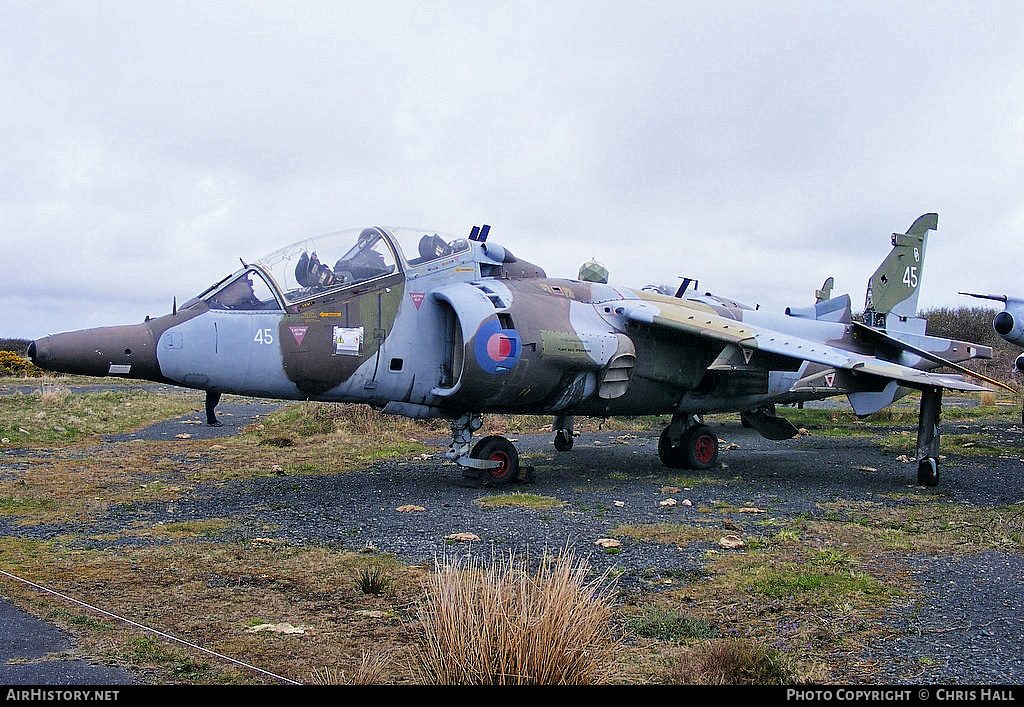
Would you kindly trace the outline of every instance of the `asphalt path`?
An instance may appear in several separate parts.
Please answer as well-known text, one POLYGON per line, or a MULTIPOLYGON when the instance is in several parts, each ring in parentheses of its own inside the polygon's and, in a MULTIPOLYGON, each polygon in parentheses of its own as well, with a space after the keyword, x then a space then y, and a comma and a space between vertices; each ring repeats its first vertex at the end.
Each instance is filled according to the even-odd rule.
POLYGON ((135 440, 160 441, 169 441, 186 435, 192 439, 216 439, 235 435, 251 424, 258 422, 261 418, 285 405, 282 401, 251 399, 245 398, 231 398, 224 401, 217 408, 217 416, 220 426, 210 426, 205 421, 205 412, 201 410, 197 412, 158 422, 143 429, 117 435, 108 435, 102 438, 104 442, 125 442, 135 440))
POLYGON ((138 679, 129 671, 82 658, 76 657, 72 636, 67 632, 32 615, 0 598, 0 685, 16 686, 55 685, 134 685, 138 679))

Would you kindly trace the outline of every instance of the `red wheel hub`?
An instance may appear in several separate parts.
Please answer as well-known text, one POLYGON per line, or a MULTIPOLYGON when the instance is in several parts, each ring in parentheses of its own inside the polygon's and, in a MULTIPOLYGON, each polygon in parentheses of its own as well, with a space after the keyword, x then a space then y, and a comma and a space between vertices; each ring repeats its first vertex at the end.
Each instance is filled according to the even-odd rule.
POLYGON ((507 454, 497 451, 490 455, 489 460, 499 462, 500 466, 488 470, 489 474, 494 478, 499 479, 503 477, 510 464, 510 459, 507 454))
POLYGON ((709 434, 700 434, 694 441, 694 451, 696 459, 702 463, 708 463, 713 459, 715 450, 715 441, 709 434))

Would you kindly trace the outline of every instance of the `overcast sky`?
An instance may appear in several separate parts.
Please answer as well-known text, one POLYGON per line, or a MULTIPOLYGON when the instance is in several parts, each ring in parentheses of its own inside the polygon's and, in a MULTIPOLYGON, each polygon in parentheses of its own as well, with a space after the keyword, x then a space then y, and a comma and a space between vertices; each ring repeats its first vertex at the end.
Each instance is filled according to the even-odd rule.
POLYGON ((958 290, 1024 294, 1024 131, 1024 2, 999 2, 581 1, 510 2, 186 1, 0 0, 1 227, 0 337, 34 338, 64 330, 134 322, 162 314, 247 262, 300 238, 365 225, 416 226, 464 236, 474 224, 491 224, 491 239, 558 277, 575 277, 581 263, 595 257, 610 269, 613 285, 676 284, 680 276, 698 277, 701 289, 772 309, 808 304, 828 275, 861 307, 868 278, 889 250, 889 236, 927 212, 939 212, 939 227, 930 241, 920 307, 978 306, 958 290))

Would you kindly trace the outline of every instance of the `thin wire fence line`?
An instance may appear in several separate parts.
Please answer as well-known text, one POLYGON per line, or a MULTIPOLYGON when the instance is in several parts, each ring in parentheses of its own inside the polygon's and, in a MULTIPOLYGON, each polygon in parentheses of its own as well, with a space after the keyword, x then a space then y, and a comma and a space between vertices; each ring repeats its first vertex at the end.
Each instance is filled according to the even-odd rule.
POLYGON ((81 601, 34 582, 2 570, 0 570, 0 574, 9 578, 58 597, 64 600, 133 626, 168 640, 173 641, 226 661, 288 683, 298 685, 303 684, 290 679, 205 648, 123 617, 81 601))

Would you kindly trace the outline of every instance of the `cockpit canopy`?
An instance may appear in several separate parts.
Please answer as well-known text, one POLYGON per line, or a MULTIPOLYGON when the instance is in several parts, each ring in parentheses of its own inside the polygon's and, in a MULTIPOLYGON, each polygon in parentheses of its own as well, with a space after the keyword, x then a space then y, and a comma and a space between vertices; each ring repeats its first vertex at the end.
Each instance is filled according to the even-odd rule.
POLYGON ((272 309, 290 305, 325 292, 402 274, 408 270, 423 267, 447 257, 462 254, 470 249, 469 240, 422 229, 370 227, 341 231, 303 240, 269 254, 200 295, 211 307, 230 309, 272 309), (249 296, 250 283, 256 295, 249 296), (407 259, 405 253, 414 253, 415 257, 407 259))
POLYGON ((349 286, 403 272, 440 258, 468 250, 470 245, 466 239, 444 236, 432 231, 405 228, 391 229, 372 227, 359 230, 342 231, 301 241, 268 255, 257 262, 273 279, 288 305, 330 289, 349 286), (406 252, 416 253, 416 258, 406 259, 406 252))
POLYGON ((308 294, 337 286, 351 285, 398 272, 398 257, 380 228, 367 228, 360 232, 354 241, 332 239, 328 243, 326 238, 306 241, 269 256, 258 263, 271 271, 288 301, 302 298, 308 294), (324 251, 325 257, 321 263, 319 251, 324 251))

